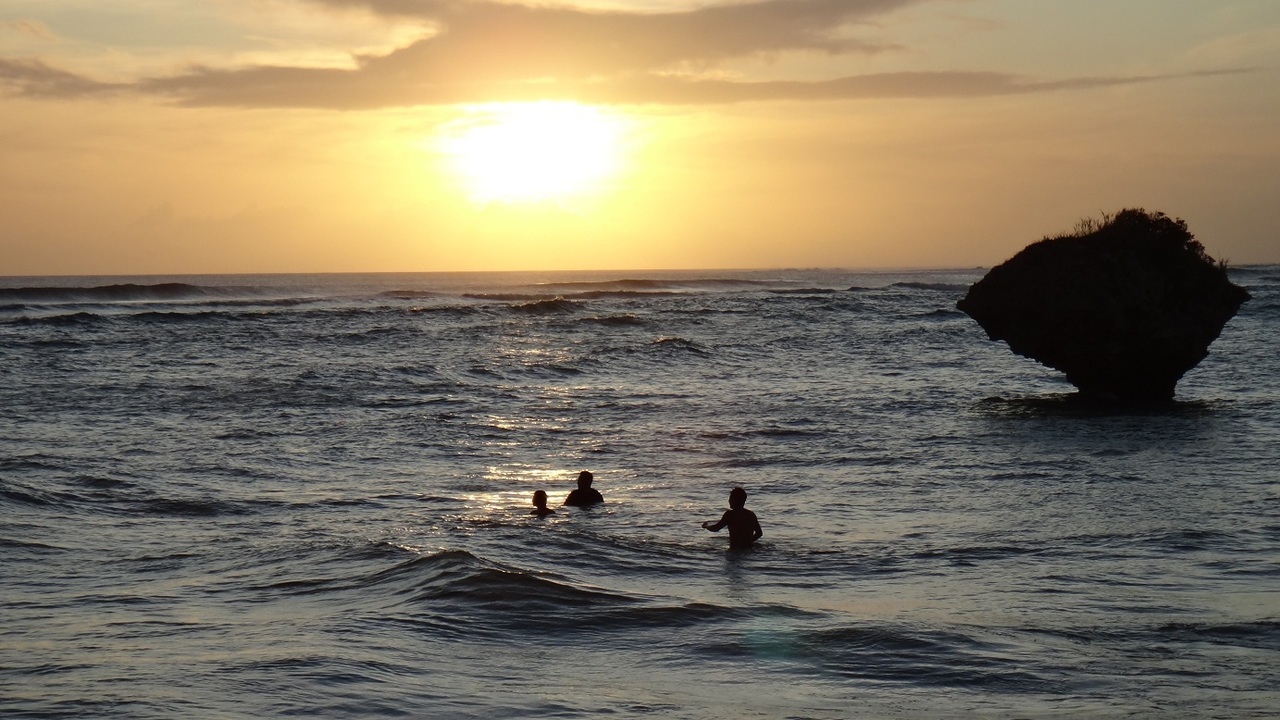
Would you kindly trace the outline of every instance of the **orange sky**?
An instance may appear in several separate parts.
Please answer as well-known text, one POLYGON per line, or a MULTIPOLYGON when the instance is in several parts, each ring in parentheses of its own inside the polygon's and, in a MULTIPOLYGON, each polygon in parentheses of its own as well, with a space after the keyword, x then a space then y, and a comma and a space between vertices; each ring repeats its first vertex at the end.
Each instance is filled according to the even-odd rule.
POLYGON ((1184 218, 1212 255, 1238 264, 1280 261, 1280 4, 1270 0, 1079 0, 782 0, 696 5, 658 0, 542 5, 446 0, 5 0, 0 11, 0 267, 2 275, 548 269, 973 266, 997 264, 1034 239, 1070 229, 1080 217, 1137 205, 1184 218))

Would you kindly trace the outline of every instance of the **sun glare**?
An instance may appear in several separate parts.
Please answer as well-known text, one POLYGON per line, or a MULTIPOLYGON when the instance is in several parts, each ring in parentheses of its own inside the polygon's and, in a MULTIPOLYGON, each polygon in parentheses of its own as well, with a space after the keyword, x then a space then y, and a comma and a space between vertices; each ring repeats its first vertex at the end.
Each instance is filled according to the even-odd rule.
POLYGON ((503 104, 477 107, 466 117, 444 127, 441 140, 443 150, 473 201, 516 203, 563 199, 589 191, 616 172, 620 161, 621 119, 597 108, 566 102, 540 102, 503 104))

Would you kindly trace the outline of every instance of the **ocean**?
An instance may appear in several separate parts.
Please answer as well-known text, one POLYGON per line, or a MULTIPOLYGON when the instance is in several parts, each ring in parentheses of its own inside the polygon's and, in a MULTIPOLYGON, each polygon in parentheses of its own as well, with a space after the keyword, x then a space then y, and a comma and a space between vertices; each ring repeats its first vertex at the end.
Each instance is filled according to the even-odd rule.
POLYGON ((1280 717, 1280 265, 1232 268, 1231 276, 1253 294, 1169 404, 1110 406, 1079 403, 1059 373, 1008 352, 954 306, 983 269, 891 272, 759 271, 0 278, 0 716, 7 718, 1124 718, 1280 717), (737 553, 700 523, 721 517, 731 488, 743 487, 765 533, 755 548, 737 553), (558 507, 584 468, 607 502, 591 508, 558 507), (533 491, 546 490, 556 514, 531 515, 533 491))

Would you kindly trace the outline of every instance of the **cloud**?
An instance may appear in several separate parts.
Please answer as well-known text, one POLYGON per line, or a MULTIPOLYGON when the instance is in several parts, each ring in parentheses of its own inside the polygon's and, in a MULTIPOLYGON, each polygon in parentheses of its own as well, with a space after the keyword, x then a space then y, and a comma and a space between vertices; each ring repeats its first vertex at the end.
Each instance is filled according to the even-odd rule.
POLYGON ((375 12, 407 14, 440 27, 439 34, 380 61, 401 70, 438 71, 451 64, 450 71, 492 78, 587 76, 661 69, 680 63, 711 63, 731 58, 770 53, 808 51, 833 53, 876 52, 887 48, 855 39, 842 32, 848 26, 867 22, 890 11, 929 0, 765 0, 743 4, 715 5, 680 12, 640 13, 455 0, 313 0, 332 7, 364 7, 375 12))
POLYGON ((1187 55, 1193 61, 1219 64, 1247 62, 1273 57, 1280 53, 1280 26, 1256 29, 1248 32, 1215 39, 1192 48, 1187 55))
POLYGON ((726 103, 772 100, 806 101, 852 99, 894 99, 977 98, 1132 85, 1181 78, 1233 73, 1245 71, 1225 71, 1145 76, 1090 77, 1045 81, 1005 73, 946 71, 942 72, 901 72, 848 76, 825 81, 803 82, 776 81, 755 83, 664 78, 644 78, 609 89, 599 88, 593 97, 589 87, 582 90, 587 99, 599 102, 646 102, 675 104, 726 103))
POLYGON ((949 71, 865 74, 820 81, 786 81, 750 82, 727 80, 707 80, 674 75, 639 74, 602 80, 523 82, 475 82, 455 85, 430 83, 408 86, 382 78, 372 79, 353 71, 285 68, 263 68, 232 72, 207 71, 147 83, 148 91, 175 95, 188 105, 368 109, 391 106, 475 103, 495 101, 569 100, 608 104, 721 104, 773 100, 814 101, 847 99, 976 98, 1131 85, 1183 78, 1249 72, 1238 70, 1142 76, 1087 77, 1052 80, 1038 80, 1005 73, 949 71))
MULTIPOLYGON (((784 53, 871 54, 891 48, 854 37, 849 29, 875 20, 893 11, 932 0, 763 0, 742 4, 714 5, 685 11, 644 13, 499 3, 486 0, 307 0, 337 10, 362 10, 386 17, 401 17, 432 28, 432 34, 388 53, 356 56, 353 68, 262 65, 231 69, 196 66, 176 75, 139 80, 128 89, 192 106, 290 107, 344 109, 525 100, 573 100, 602 103, 727 103, 760 100, 821 100, 859 98, 981 97, 1149 82, 1166 76, 1094 78, 1038 81, 998 72, 910 72, 857 75, 817 81, 769 81, 711 79, 711 70, 731 59, 784 53)), ((0 80, 26 95, 72 97, 123 88, 51 68, 38 60, 0 60, 0 80)))
POLYGON ((20 94, 30 97, 80 97, 120 89, 127 86, 117 84, 100 82, 69 72, 50 67, 38 60, 30 59, 0 59, 0 83, 16 88, 20 94))
POLYGON ((24 36, 48 42, 57 42, 57 37, 44 23, 30 19, 14 19, 12 20, 0 20, 0 30, 8 30, 24 36))

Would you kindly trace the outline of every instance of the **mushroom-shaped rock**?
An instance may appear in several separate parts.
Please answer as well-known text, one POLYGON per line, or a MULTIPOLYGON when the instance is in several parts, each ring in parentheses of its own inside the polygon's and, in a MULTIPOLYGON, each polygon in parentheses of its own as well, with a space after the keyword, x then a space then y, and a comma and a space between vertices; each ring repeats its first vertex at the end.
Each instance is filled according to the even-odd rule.
POLYGON ((1084 220, 1075 233, 1033 243, 975 283, 956 306, 980 324, 992 340, 1005 340, 1012 351, 1061 371, 1083 393, 1133 400, 1171 400, 1180 377, 1207 356, 1209 346, 1250 295, 1228 280, 1224 265, 1210 258, 1182 220, 1139 209, 1127 209, 1100 221, 1084 220))

